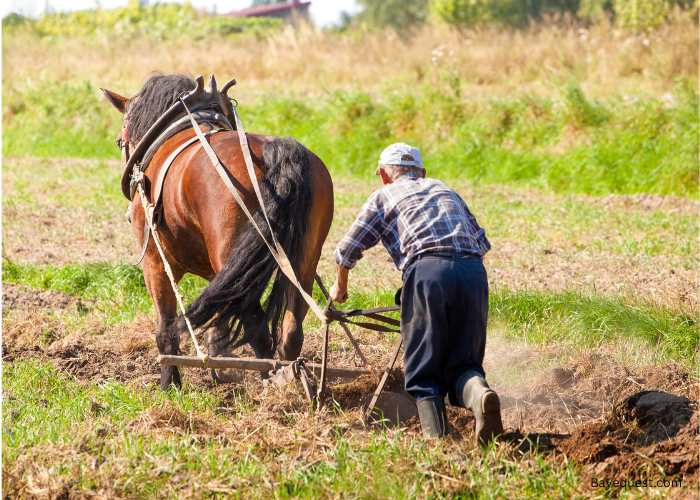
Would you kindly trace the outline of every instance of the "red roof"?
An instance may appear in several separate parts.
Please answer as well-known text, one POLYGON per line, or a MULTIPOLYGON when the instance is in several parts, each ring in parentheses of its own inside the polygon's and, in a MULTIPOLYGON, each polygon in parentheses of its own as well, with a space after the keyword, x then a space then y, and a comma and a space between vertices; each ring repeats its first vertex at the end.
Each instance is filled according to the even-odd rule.
POLYGON ((310 1, 305 2, 296 0, 292 2, 282 2, 265 5, 256 6, 226 14, 224 16, 235 17, 245 17, 262 16, 293 9, 303 7, 310 5, 310 1))

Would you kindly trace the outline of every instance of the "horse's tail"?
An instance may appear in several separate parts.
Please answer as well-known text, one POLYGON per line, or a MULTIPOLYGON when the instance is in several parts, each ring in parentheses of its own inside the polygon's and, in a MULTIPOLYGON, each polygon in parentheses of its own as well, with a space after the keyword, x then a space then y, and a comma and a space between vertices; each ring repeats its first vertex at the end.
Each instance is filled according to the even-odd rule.
MULTIPOLYGON (((269 249, 256 229, 249 221, 245 226, 225 265, 198 298, 189 305, 186 312, 193 328, 214 327, 221 336, 216 341, 228 337, 228 344, 235 343, 234 348, 251 340, 241 336, 242 324, 241 319, 258 311, 264 293, 278 266, 269 249)), ((311 209, 313 202, 313 192, 311 184, 311 159, 309 150, 293 138, 277 138, 264 145, 263 156, 267 170, 265 180, 260 184, 263 200, 276 237, 286 253, 295 272, 298 276, 305 257, 304 253, 311 209)), ((296 286, 280 272, 276 272, 272 289, 263 305, 272 336, 272 349, 276 349, 278 341, 278 326, 296 286)), ((271 243, 270 230, 259 208, 253 217, 267 240, 271 243)), ((172 335, 177 335, 185 327, 181 314, 170 327, 172 335)))

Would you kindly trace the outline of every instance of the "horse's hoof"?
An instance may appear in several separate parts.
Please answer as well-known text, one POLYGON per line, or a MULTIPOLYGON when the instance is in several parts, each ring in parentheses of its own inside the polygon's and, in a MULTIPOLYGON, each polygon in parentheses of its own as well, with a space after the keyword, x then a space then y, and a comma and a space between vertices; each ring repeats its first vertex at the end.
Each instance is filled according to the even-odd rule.
POLYGON ((162 391, 167 391, 172 384, 177 387, 181 387, 181 380, 180 373, 178 368, 173 366, 163 366, 161 370, 161 377, 159 386, 162 391))
POLYGON ((218 384, 231 383, 242 383, 245 377, 244 373, 240 370, 230 369, 219 369, 218 371, 215 369, 211 369, 211 376, 214 382, 218 384))

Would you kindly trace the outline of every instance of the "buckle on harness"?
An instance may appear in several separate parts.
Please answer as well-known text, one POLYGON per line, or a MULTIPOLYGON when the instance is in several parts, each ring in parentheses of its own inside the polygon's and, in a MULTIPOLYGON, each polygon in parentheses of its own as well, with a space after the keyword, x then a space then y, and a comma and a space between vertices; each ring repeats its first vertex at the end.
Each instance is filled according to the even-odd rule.
MULTIPOLYGON (((133 168, 130 183, 130 200, 133 200, 139 183, 144 182, 145 178, 141 169, 141 164, 136 164, 133 168)), ((145 183, 144 186, 145 189, 145 183)))

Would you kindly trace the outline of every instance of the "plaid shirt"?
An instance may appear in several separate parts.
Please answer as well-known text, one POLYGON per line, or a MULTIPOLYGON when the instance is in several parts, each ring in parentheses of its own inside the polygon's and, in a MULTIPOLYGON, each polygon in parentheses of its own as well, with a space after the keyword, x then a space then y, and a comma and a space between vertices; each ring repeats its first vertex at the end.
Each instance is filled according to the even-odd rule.
POLYGON ((485 235, 485 230, 481 228, 461 197, 442 182, 428 178, 424 179, 413 173, 401 175, 394 183, 385 186, 374 192, 364 204, 356 220, 333 253, 335 262, 344 269, 352 269, 361 258, 363 251, 374 246, 381 240, 399 270, 403 271, 406 265, 416 256, 427 251, 472 252, 481 259, 490 249, 490 244, 485 235))

